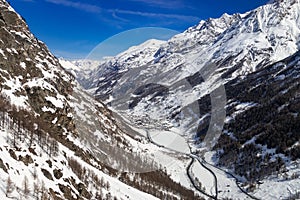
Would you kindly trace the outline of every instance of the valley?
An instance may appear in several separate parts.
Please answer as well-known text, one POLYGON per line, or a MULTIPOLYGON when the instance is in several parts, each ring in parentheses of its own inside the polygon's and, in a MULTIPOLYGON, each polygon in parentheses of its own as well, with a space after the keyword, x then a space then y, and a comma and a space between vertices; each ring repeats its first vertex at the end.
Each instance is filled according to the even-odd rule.
MULTIPOLYGON (((300 199, 300 75, 300 0, 275 0, 243 14, 224 14, 220 17, 204 20, 167 40, 150 39, 113 56, 106 57, 101 60, 58 58, 51 53, 47 46, 33 35, 23 17, 17 13, 7 1, 0 0, 0 199, 35 199, 74 200, 97 199, 105 200, 176 199, 194 200, 199 199, 300 199)), ((98 7, 82 7, 83 3, 72 4, 68 1, 62 4, 80 10, 94 9, 98 14, 98 7)))

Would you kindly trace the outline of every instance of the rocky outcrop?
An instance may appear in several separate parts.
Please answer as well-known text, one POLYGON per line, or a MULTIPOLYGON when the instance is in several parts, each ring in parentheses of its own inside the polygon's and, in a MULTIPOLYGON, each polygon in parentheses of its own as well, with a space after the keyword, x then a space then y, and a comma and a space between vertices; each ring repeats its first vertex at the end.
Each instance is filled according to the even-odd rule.
MULTIPOLYGON (((29 30, 25 22, 5 1, 1 1, 0 7, 1 13, 0 23, 1 21, 0 32, 1 37, 0 42, 0 87, 3 93, 14 99, 14 101, 20 101, 20 107, 26 107, 42 117, 47 122, 54 120, 57 116, 61 124, 61 125, 69 130, 74 130, 74 123, 67 116, 67 112, 71 110, 70 106, 67 103, 68 94, 71 94, 73 86, 72 85, 73 77, 62 69, 58 61, 49 51, 45 44, 38 40, 34 36, 29 30), (52 97, 56 99, 58 94, 67 99, 62 99, 62 104, 58 107, 46 98, 52 97), (51 113, 42 111, 44 107, 51 108, 56 112, 55 116, 51 113), (9 79, 19 85, 8 85, 9 79), (47 83, 48 87, 45 87, 47 83)), ((62 132, 59 128, 53 127, 57 133, 62 132)), ((51 122, 47 125, 51 127, 51 122)))
POLYGON ((21 161, 27 166, 32 163, 33 163, 33 160, 30 155, 28 155, 24 156, 24 157, 20 155, 19 157, 19 161, 21 161))
POLYGON ((7 173, 8 173, 7 168, 4 164, 2 159, 0 157, 0 168, 2 169, 7 173))
POLYGON ((44 176, 48 179, 53 181, 53 177, 51 173, 47 170, 45 169, 41 169, 42 172, 44 176))

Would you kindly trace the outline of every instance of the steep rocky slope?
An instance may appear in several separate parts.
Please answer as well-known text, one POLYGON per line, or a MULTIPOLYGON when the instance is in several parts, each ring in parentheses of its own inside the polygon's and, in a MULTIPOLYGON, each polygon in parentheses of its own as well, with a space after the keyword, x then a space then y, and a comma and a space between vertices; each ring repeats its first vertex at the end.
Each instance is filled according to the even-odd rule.
MULTIPOLYGON (((200 199, 199 195, 188 186, 183 186, 174 180, 160 164, 154 154, 150 154, 148 149, 158 149, 137 135, 128 127, 124 128, 105 105, 95 100, 84 92, 71 74, 65 71, 59 63, 58 59, 51 54, 45 45, 31 34, 24 20, 12 8, 6 1, 0 0, 0 89, 1 95, 0 102, 1 106, 0 147, 0 198, 29 199, 151 199, 163 198, 184 199, 200 199)), ((166 157, 170 156, 161 152, 166 157)))

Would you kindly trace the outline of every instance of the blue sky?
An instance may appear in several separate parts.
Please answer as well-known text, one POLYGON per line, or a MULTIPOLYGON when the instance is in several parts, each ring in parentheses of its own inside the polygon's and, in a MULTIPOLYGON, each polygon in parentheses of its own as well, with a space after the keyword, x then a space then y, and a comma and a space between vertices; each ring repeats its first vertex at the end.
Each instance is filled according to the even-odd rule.
MULTIPOLYGON (((155 27, 155 38, 160 39, 166 39, 177 32, 181 32, 191 26, 195 25, 202 19, 206 19, 210 17, 215 18, 220 16, 224 13, 232 14, 237 12, 242 13, 250 10, 266 3, 269 0, 255 0, 247 1, 225 0, 220 1, 186 0, 84 0, 8 0, 18 13, 24 17, 31 30, 40 40, 44 41, 53 53, 57 56, 72 59, 86 57, 92 49, 100 43, 113 36, 124 31, 144 27, 155 27), (161 35, 157 32, 158 28, 164 28, 161 35)), ((124 41, 123 46, 129 46, 133 44, 141 42, 141 38, 132 36, 124 41)), ((143 39, 147 39, 154 34, 147 33, 143 39)), ((107 51, 108 54, 114 54, 114 51, 107 51)))

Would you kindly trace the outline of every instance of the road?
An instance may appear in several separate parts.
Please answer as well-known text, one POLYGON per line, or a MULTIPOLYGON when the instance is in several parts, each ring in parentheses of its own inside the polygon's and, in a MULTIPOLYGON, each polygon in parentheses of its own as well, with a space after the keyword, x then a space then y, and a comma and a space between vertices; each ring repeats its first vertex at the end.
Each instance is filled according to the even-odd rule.
MULTIPOLYGON (((192 175, 191 174, 191 170, 190 170, 192 165, 197 159, 192 156, 191 155, 192 160, 191 161, 186 169, 187 173, 187 175, 194 188, 201 193, 206 196, 213 199, 217 200, 217 193, 218 195, 217 190, 218 190, 217 185, 217 179, 214 173, 212 172, 213 176, 214 174, 215 180, 215 187, 216 193, 215 193, 216 195, 214 196, 207 193, 195 183, 195 181, 192 175)), ((208 168, 204 167, 200 161, 198 161, 201 165, 203 167, 206 169, 208 168)))
POLYGON ((211 168, 214 168, 223 172, 233 178, 239 190, 243 193, 248 197, 255 200, 259 200, 260 199, 250 194, 242 188, 239 184, 239 180, 234 175, 219 167, 211 164, 205 161, 205 160, 194 154, 190 151, 190 153, 183 153, 170 148, 166 147, 163 145, 156 143, 152 138, 148 130, 146 130, 147 136, 148 141, 153 144, 159 147, 159 148, 163 148, 170 151, 178 154, 182 154, 191 158, 191 162, 189 164, 186 169, 187 175, 191 183, 196 190, 202 194, 212 199, 218 200, 218 181, 217 177, 215 173, 211 168), (201 166, 202 167, 210 173, 214 178, 214 184, 215 194, 209 194, 199 187, 196 181, 191 173, 191 168, 193 164, 197 160, 201 166))
POLYGON ((192 159, 190 163, 186 169, 188 178, 189 178, 194 188, 202 194, 210 198, 217 200, 218 191, 217 178, 213 171, 206 166, 203 161, 204 160, 198 157, 198 156, 191 153, 189 154, 183 153, 169 148, 164 146, 164 145, 159 144, 154 141, 153 140, 148 130, 146 130, 148 140, 153 144, 161 148, 163 148, 173 152, 182 154, 188 156, 192 159), (191 174, 191 170, 190 169, 195 160, 197 160, 203 168, 204 168, 212 174, 214 178, 214 181, 215 195, 211 195, 207 193, 201 188, 199 187, 191 174))

